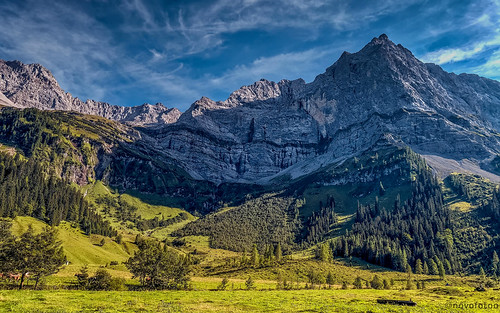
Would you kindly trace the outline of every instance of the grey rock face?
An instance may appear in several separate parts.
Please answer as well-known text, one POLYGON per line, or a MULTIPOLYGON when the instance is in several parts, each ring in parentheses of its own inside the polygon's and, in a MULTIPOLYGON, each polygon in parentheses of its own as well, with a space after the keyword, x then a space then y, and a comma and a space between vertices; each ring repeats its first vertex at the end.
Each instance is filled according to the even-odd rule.
POLYGON ((155 105, 145 104, 133 107, 126 107, 88 100, 84 102, 68 93, 61 88, 51 73, 45 68, 38 64, 24 64, 18 61, 6 61, 0 60, 0 92, 4 94, 10 101, 23 108, 32 107, 44 110, 61 110, 101 116, 110 119, 135 125, 155 125, 175 122, 182 113, 175 108, 168 109, 159 103, 155 105))
POLYGON ((180 117, 177 123, 167 126, 155 135, 156 142, 167 154, 180 161, 184 168, 194 177, 219 182, 230 181, 263 182, 284 172, 300 176, 328 163, 337 162, 375 147, 381 141, 408 145, 416 151, 425 155, 436 155, 455 160, 468 159, 480 165, 500 152, 500 82, 473 75, 457 75, 443 71, 438 65, 421 63, 409 50, 390 41, 384 34, 370 42, 359 52, 352 54, 346 52, 330 67, 308 85, 303 80, 272 82, 263 80, 236 90, 226 101, 216 102, 204 97, 197 101, 180 117))

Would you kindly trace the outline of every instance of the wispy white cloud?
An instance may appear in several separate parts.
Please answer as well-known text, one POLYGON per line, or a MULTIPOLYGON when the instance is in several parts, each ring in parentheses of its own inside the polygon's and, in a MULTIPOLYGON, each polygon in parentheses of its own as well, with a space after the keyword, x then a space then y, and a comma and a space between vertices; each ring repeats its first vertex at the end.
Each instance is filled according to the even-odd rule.
POLYGON ((285 53, 267 57, 258 58, 249 64, 238 65, 218 77, 213 77, 206 80, 215 88, 219 88, 226 85, 230 82, 234 90, 243 83, 249 83, 264 78, 272 80, 289 79, 304 78, 310 80, 328 65, 332 64, 341 52, 341 48, 331 47, 319 47, 299 52, 285 53))
POLYGON ((488 60, 483 64, 472 69, 472 72, 476 73, 482 76, 489 77, 493 79, 500 80, 500 50, 492 54, 488 60))
POLYGON ((467 12, 462 23, 458 24, 450 21, 448 27, 442 27, 436 30, 438 34, 449 32, 451 29, 460 30, 476 29, 478 34, 470 37, 469 41, 466 45, 455 47, 450 47, 439 49, 435 51, 430 51, 420 58, 425 62, 440 64, 440 65, 478 58, 476 57, 488 50, 494 51, 500 47, 500 25, 498 22, 500 19, 500 0, 488 0, 478 2, 477 7, 471 6, 471 12, 467 12))
POLYGON ((425 62, 440 64, 444 64, 448 63, 461 61, 473 58, 487 49, 491 48, 495 48, 500 46, 500 34, 490 40, 477 42, 473 43, 471 47, 452 48, 448 49, 443 49, 436 51, 431 52, 423 56, 422 59, 425 62))
POLYGON ((224 44, 224 35, 250 30, 258 29, 264 31, 273 31, 277 29, 295 29, 306 30, 303 40, 316 38, 319 34, 319 30, 326 27, 334 31, 352 30, 378 18, 404 9, 413 4, 424 0, 399 1, 395 0, 387 1, 378 0, 372 1, 367 5, 361 5, 355 8, 350 7, 354 2, 319 0, 277 0, 273 1, 261 0, 222 0, 185 5, 181 9, 153 12, 154 8, 148 8, 146 0, 132 0, 129 4, 122 7, 124 16, 138 15, 143 21, 138 25, 124 25, 124 29, 128 32, 141 32, 164 36, 167 40, 163 48, 172 59, 213 49, 218 46, 224 44), (157 18, 152 17, 156 14, 157 18))

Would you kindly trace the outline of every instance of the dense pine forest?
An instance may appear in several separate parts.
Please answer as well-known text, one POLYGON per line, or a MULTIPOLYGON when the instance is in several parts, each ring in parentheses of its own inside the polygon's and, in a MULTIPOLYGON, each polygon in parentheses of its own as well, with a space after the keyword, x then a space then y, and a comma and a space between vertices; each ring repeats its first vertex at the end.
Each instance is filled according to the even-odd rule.
POLYGON ((85 200, 80 190, 72 186, 67 182, 47 173, 47 170, 32 158, 26 160, 19 154, 12 156, 0 152, 0 216, 12 218, 19 215, 33 216, 52 225, 57 225, 63 220, 76 223, 87 233, 91 233, 112 236, 117 234, 107 222, 103 221, 102 217, 93 210, 85 200))

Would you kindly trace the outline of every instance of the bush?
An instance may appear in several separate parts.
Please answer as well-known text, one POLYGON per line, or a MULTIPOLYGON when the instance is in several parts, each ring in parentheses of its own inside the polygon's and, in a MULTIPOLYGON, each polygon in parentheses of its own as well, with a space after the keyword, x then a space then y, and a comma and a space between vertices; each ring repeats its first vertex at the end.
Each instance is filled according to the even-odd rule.
POLYGON ((111 290, 111 284, 112 278, 111 274, 107 271, 103 269, 98 269, 95 274, 95 275, 89 278, 89 282, 88 287, 89 290, 111 290))

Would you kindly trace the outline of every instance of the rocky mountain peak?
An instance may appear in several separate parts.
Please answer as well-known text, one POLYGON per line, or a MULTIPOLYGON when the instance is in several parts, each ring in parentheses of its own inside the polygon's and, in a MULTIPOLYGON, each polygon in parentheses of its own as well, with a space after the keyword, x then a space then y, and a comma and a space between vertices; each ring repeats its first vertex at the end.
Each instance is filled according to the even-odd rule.
POLYGON ((329 164, 341 161, 370 149, 378 149, 380 142, 409 146, 426 157, 436 170, 445 168, 457 160, 468 159, 477 166, 473 170, 479 173, 480 166, 486 166, 493 156, 500 153, 500 140, 496 134, 500 133, 500 83, 470 75, 456 75, 444 72, 439 66, 422 64, 407 48, 393 42, 384 34, 375 38, 356 53, 344 52, 338 60, 312 82, 307 84, 302 80, 273 82, 263 79, 234 91, 226 101, 216 102, 204 97, 194 103, 188 111, 182 115, 176 127, 167 129, 158 142, 173 158, 178 159, 193 176, 217 182, 234 181, 256 182, 280 175, 283 171, 295 177, 309 173, 329 164))
POLYGON ((152 105, 148 104, 132 107, 125 107, 92 100, 87 100, 84 102, 68 93, 62 89, 51 72, 40 64, 25 64, 19 61, 6 61, 0 60, 0 92, 6 96, 14 105, 23 108, 32 107, 44 110, 56 110, 73 111, 85 114, 97 115, 114 120, 128 123, 134 125, 153 126, 176 122, 181 113, 176 109, 169 109, 161 104, 152 105))

